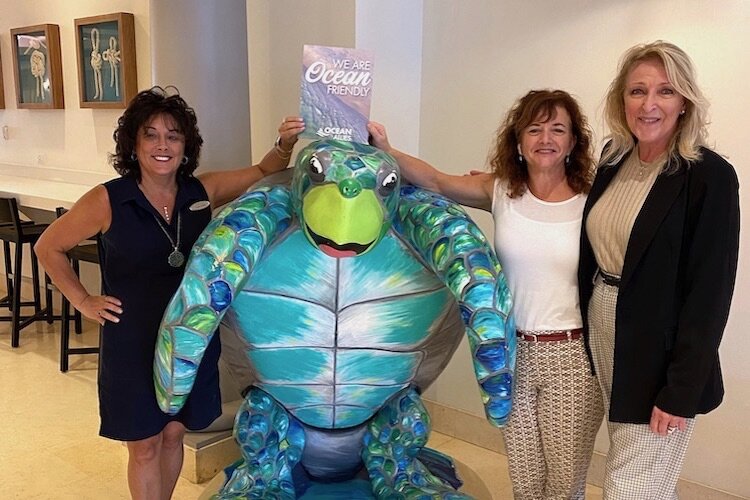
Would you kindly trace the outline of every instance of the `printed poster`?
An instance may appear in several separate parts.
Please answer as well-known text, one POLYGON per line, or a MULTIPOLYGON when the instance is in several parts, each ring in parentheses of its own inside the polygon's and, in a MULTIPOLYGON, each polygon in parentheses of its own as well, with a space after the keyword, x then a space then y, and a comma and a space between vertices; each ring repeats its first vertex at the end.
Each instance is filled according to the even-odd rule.
POLYGON ((354 142, 367 143, 368 134, 365 126, 369 120, 372 91, 372 76, 373 60, 371 52, 366 50, 323 46, 305 45, 303 53, 300 114, 307 126, 301 137, 316 139, 331 138, 354 142))

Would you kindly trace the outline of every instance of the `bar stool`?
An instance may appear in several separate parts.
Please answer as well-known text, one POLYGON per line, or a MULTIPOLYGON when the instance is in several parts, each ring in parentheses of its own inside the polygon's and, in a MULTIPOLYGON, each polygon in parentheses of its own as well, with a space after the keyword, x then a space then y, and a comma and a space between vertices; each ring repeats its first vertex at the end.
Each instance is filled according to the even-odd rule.
MULTIPOLYGON (((69 356, 75 354, 95 354, 99 353, 99 347, 70 347, 70 322, 73 321, 76 335, 82 333, 82 320, 81 313, 77 309, 73 308, 73 314, 71 319, 71 305, 65 296, 62 294, 61 307, 61 334, 60 357, 60 372, 67 372, 69 368, 69 356)), ((99 265, 99 249, 98 241, 94 242, 82 243, 69 250, 67 254, 74 272, 78 277, 80 274, 80 262, 87 262, 99 265)), ((67 210, 59 206, 56 210, 57 217, 63 215, 67 210)), ((101 336, 101 325, 99 331, 101 336)))
POLYGON ((20 331, 27 326, 35 321, 43 319, 50 321, 52 311, 50 302, 45 303, 46 308, 42 308, 39 281, 39 264, 32 247, 49 224, 37 224, 30 221, 21 221, 16 198, 0 198, 0 239, 3 243, 5 266, 5 276, 8 295, 0 300, 0 305, 8 307, 11 316, 0 316, 0 321, 12 321, 11 336, 11 344, 13 348, 18 347, 20 342, 20 331), (23 253, 23 248, 25 244, 29 245, 31 257, 33 296, 33 301, 22 301, 21 297, 23 253), (22 315, 22 307, 34 306, 34 313, 30 315, 22 315), (14 243, 15 248, 13 260, 11 256, 10 243, 14 243))

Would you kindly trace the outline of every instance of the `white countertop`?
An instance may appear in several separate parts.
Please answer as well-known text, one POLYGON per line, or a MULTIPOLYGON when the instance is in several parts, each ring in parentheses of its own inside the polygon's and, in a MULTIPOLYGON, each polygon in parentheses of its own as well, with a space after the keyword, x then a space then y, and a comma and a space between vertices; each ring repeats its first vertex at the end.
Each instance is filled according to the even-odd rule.
POLYGON ((0 197, 15 197, 20 205, 45 210, 53 211, 58 207, 70 208, 80 197, 93 187, 118 175, 113 171, 111 175, 94 172, 72 171, 61 169, 4 164, 0 164, 0 197))

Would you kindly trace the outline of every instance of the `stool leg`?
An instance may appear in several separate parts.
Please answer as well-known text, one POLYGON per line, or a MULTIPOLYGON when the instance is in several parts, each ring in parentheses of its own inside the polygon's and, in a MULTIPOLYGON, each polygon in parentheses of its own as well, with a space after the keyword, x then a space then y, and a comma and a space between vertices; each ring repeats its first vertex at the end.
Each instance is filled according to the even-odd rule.
MULTIPOLYGON (((80 311, 74 308, 74 316, 75 334, 82 334, 82 317, 80 311)), ((80 276, 80 264, 78 260, 72 260, 72 266, 76 276, 80 276)))
POLYGON ((53 302, 52 285, 51 280, 49 276, 45 270, 44 274, 45 294, 45 300, 46 320, 48 324, 52 324, 54 319, 53 312, 53 302))
POLYGON ((13 348, 19 347, 20 341, 21 302, 21 285, 22 257, 23 251, 22 244, 18 243, 15 246, 15 266, 13 270, 13 279, 12 312, 11 314, 12 320, 11 344, 13 348))
POLYGON ((7 303, 8 311, 12 311, 12 307, 13 303, 12 301, 13 293, 12 268, 11 260, 10 243, 7 241, 3 241, 3 246, 5 265, 5 277, 6 281, 7 297, 2 301, 7 303))
POLYGON ((34 304, 34 310, 35 314, 42 312, 41 301, 41 297, 39 275, 39 267, 38 260, 32 248, 30 247, 31 260, 32 276, 33 290, 34 304))
POLYGON ((75 333, 77 334, 81 334, 82 332, 82 316, 80 312, 81 311, 75 310, 74 317, 74 323, 75 333))
POLYGON ((62 309, 61 314, 61 333, 60 356, 60 372, 67 372, 69 367, 69 351, 70 317, 70 304, 63 294, 61 301, 61 305, 62 309))

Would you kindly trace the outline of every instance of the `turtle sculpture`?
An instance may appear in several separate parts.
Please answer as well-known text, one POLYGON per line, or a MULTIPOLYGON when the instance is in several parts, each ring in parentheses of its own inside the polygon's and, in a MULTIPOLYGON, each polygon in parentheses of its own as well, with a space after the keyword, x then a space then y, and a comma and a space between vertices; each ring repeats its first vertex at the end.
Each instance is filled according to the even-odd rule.
POLYGON ((515 346, 510 293, 495 254, 478 228, 460 206, 443 197, 408 185, 401 187, 399 167, 391 156, 368 145, 324 139, 307 145, 298 155, 290 183, 255 187, 224 208, 210 223, 193 248, 182 283, 167 308, 158 336, 154 376, 160 407, 167 413, 177 413, 189 395, 203 352, 222 319, 241 336, 256 381, 247 391, 235 420, 234 435, 244 457, 230 468, 218 498, 314 498, 315 487, 332 490, 344 482, 350 493, 322 495, 318 498, 467 498, 450 484, 450 459, 425 447, 431 422, 419 394, 440 374, 465 334, 468 340, 486 415, 493 424, 503 426, 510 412, 515 346))

